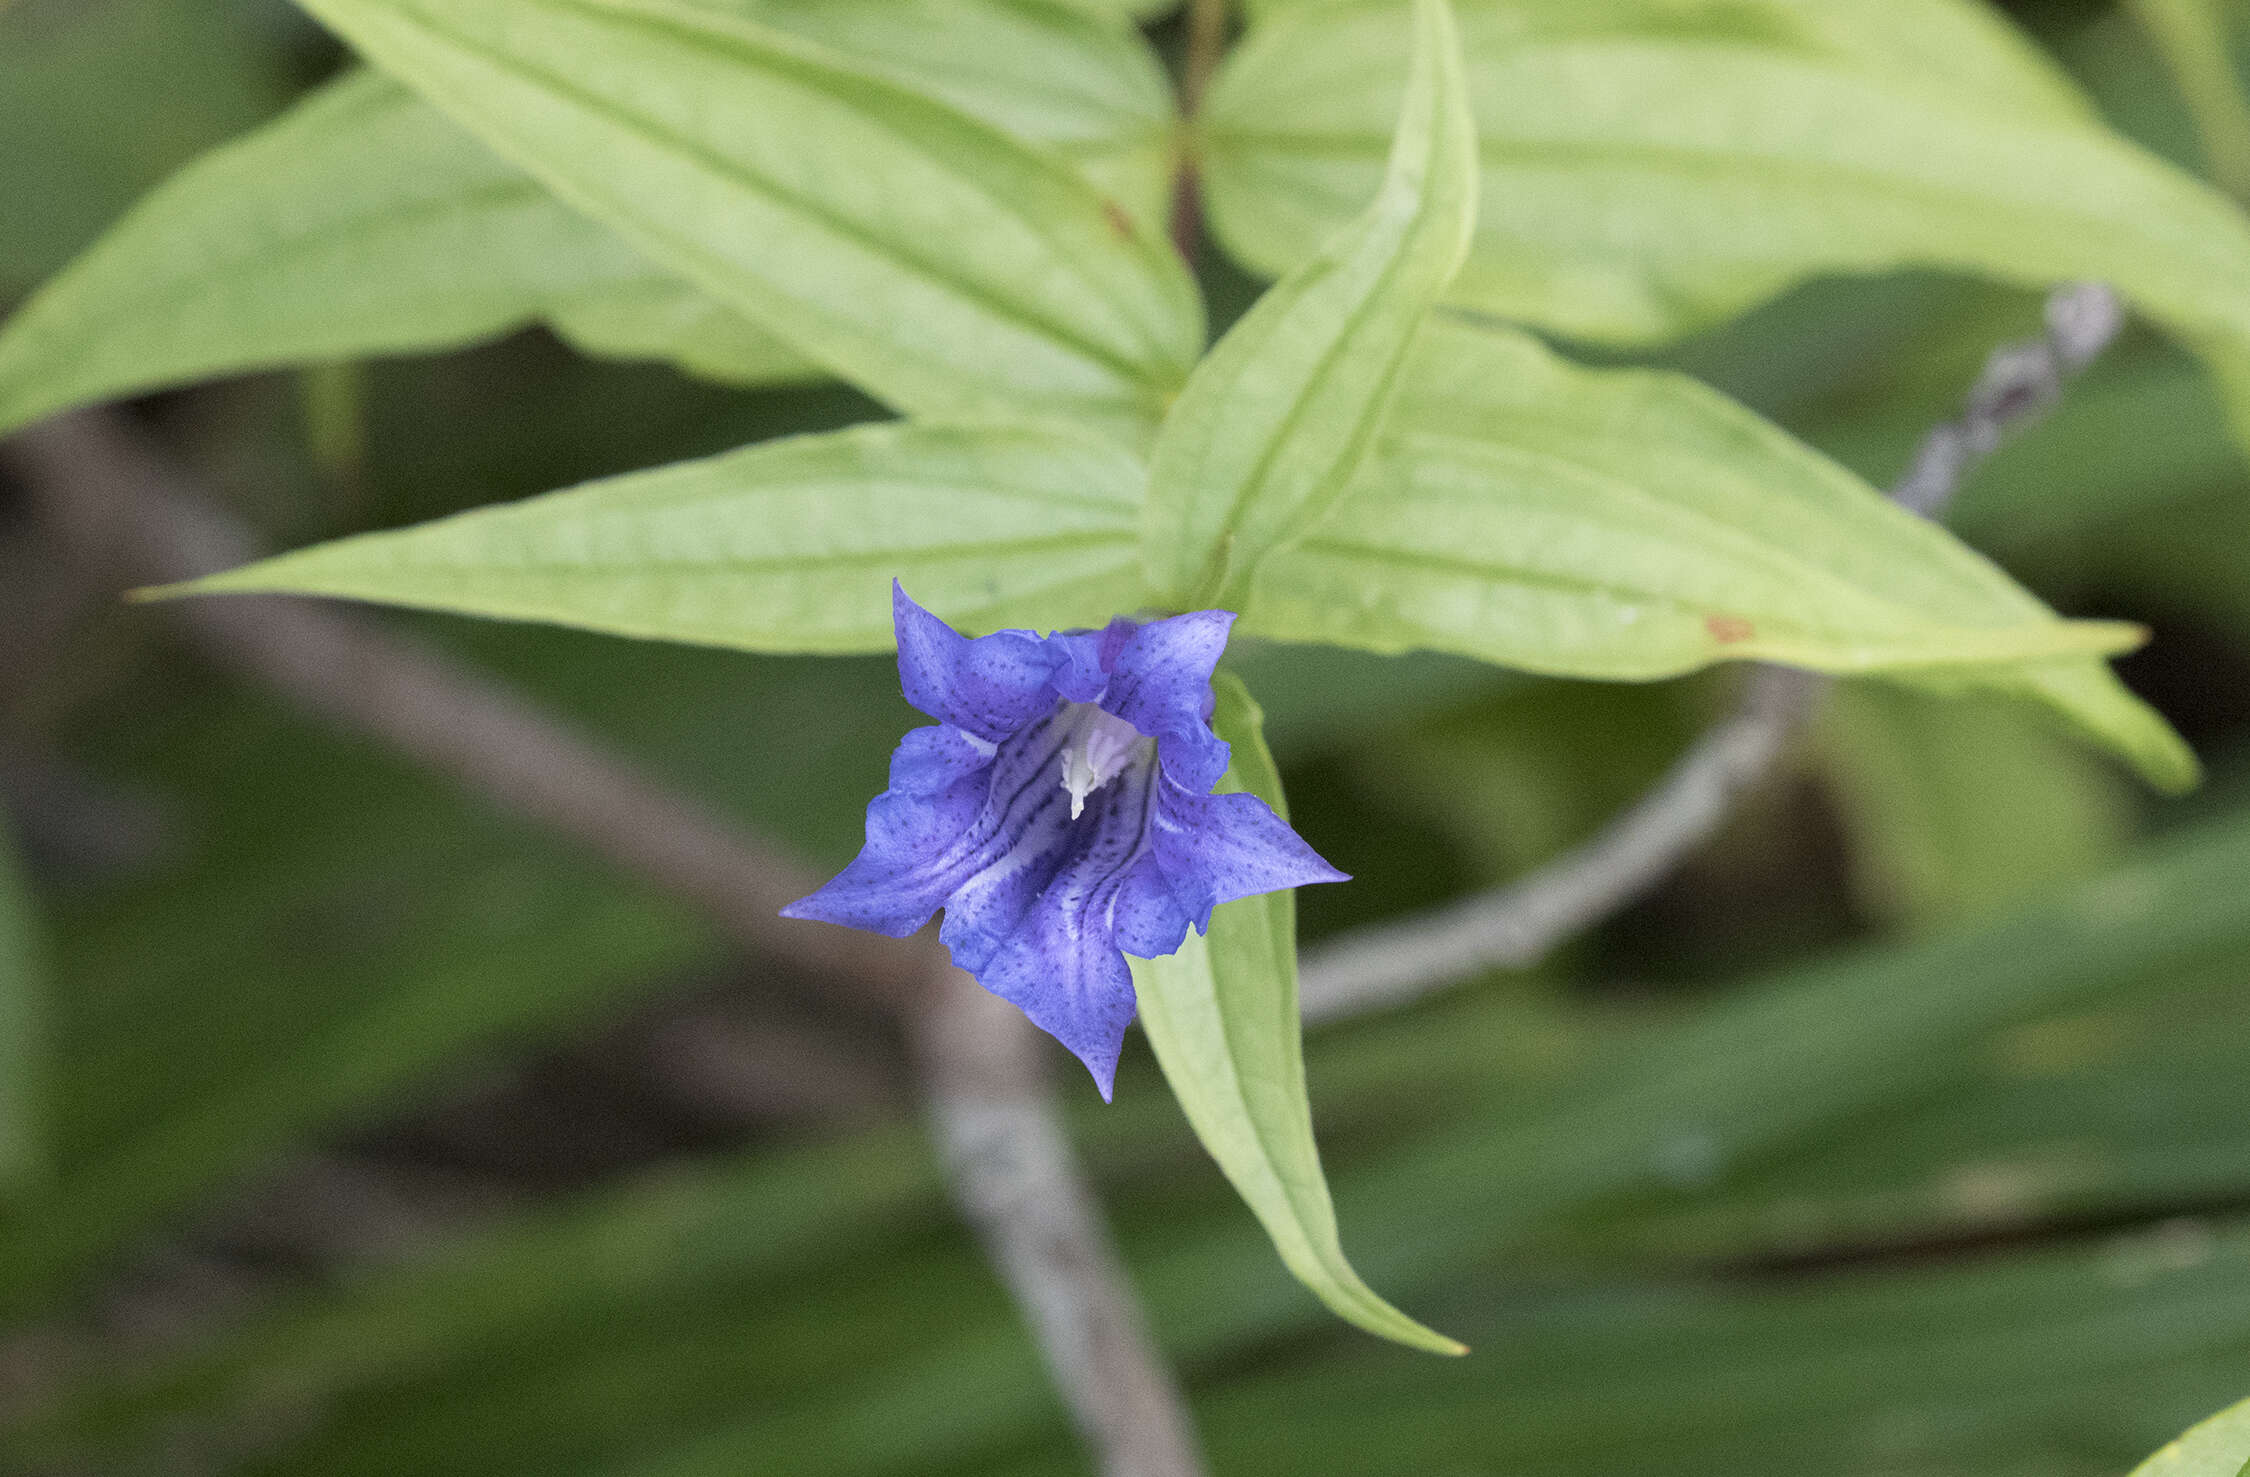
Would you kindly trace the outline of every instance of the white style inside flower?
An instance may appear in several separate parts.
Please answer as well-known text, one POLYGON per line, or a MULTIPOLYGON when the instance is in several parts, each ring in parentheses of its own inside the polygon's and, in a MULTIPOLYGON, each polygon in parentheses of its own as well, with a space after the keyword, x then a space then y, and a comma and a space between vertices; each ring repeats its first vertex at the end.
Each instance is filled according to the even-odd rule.
POLYGON ((1068 703, 1061 717, 1067 734, 1061 756, 1062 784, 1071 796, 1073 820, 1083 814, 1086 798, 1154 749, 1155 741, 1141 734, 1133 725, 1092 703, 1068 703))

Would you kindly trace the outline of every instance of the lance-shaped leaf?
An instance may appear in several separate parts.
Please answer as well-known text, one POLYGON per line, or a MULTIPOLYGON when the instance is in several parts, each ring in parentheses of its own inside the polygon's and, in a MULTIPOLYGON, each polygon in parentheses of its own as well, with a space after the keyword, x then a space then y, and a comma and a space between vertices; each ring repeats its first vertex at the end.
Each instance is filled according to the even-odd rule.
MULTIPOLYGON (((1285 891, 1230 903, 1215 910, 1206 936, 1191 932, 1177 954, 1132 964, 1141 1023, 1168 1081, 1197 1135, 1268 1232, 1288 1269, 1339 1316, 1379 1336, 1433 1352, 1459 1354, 1464 1347, 1404 1316, 1366 1286, 1343 1254, 1337 1224, 1315 1143, 1305 1076, 1298 1007, 1293 893, 1285 891)), ((1233 747, 1233 763, 1219 790, 1249 790, 1287 818, 1280 781, 1262 737, 1262 714, 1239 681, 1223 671, 1215 681, 1217 730, 1233 747)))
POLYGON ((819 373, 738 316, 658 269, 611 232, 570 210, 392 80, 362 73, 323 90, 270 126, 210 154, 168 181, 0 330, 0 433, 69 406, 216 375, 309 362, 455 347, 543 317, 590 352, 669 358, 711 378, 746 384, 819 373))
POLYGON ((308 0, 305 7, 573 207, 613 229, 652 261, 739 312, 796 350, 905 410, 931 415, 1039 414, 1080 418, 1139 436, 1176 390, 1202 344, 1201 307, 1176 253, 1062 160, 840 53, 759 23, 664 0, 308 0))
POLYGON ((344 538, 176 588, 178 593, 293 592, 565 625, 612 633, 772 652, 875 652, 893 649, 890 580, 901 579, 950 620, 976 628, 1096 626, 1141 603, 1136 536, 1143 468, 1104 438, 1063 429, 888 424, 770 442, 726 455, 623 476, 505 506, 477 510, 408 529, 344 538))
POLYGON ((1475 136, 1467 109, 1457 37, 1446 0, 1419 0, 1413 13, 1414 65, 1380 193, 1360 218, 1264 296, 1198 367, 1160 433, 1153 459, 1147 529, 1150 584, 1184 607, 1234 603, 1264 556, 1316 519, 1339 496, 1371 444, 1413 334, 1458 269, 1476 213, 1475 136))
POLYGON ((1721 395, 1677 374, 1577 369, 1519 331, 1432 320, 1409 366, 1381 448, 1350 494, 1306 539, 1270 560, 1244 612, 1243 631, 1387 651, 1430 647, 1542 673, 1615 680, 1666 677, 1724 659, 1759 658, 1836 672, 1896 675, 1937 686, 1976 687, 2038 696, 2169 788, 2193 782, 2195 760, 2171 729, 2090 657, 2137 645, 2138 631, 2111 623, 2065 622, 1945 530, 1902 511, 1856 477, 1721 395))
MULTIPOLYGON (((2250 223, 2217 193, 2111 134, 1984 7, 1957 0, 1868 7, 1853 0, 1757 0, 1726 4, 1639 0, 1474 0, 1461 14, 1472 102, 1480 130, 1485 211, 1452 300, 1585 338, 1635 342, 1671 336, 1744 308, 1811 274, 1939 266, 2036 286, 2075 277, 2113 282, 2137 307, 2203 353, 2224 382, 2239 427, 2250 429, 2250 223)), ((1384 139, 1409 63, 1397 38, 1397 4, 1290 7, 1257 28, 1212 91, 1201 148, 1215 227, 1231 250, 1265 271, 1294 267, 1377 191, 1384 139)))
MULTIPOLYGON (((0 330, 0 433, 68 406, 234 372, 381 354, 449 349, 539 319, 591 354, 660 360, 721 383, 753 385, 818 377, 823 371, 560 202, 396 81, 365 73, 323 88, 274 123, 195 162, 129 215, 0 330)), ((1168 200, 1170 92, 1140 35, 1084 16, 970 0, 707 1, 715 10, 744 12, 831 46, 1015 134, 1059 151, 1139 218, 1156 220, 1168 200)))

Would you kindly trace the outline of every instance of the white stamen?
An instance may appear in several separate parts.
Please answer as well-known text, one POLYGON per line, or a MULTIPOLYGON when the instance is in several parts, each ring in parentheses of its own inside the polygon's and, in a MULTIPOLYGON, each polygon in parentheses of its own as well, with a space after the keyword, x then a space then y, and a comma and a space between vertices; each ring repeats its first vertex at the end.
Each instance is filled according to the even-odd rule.
POLYGON ((1082 815, 1087 797, 1124 771, 1140 753, 1154 744, 1129 723, 1090 703, 1073 703, 1068 705, 1063 721, 1071 726, 1061 757, 1062 784, 1071 797, 1071 815, 1074 820, 1082 815))

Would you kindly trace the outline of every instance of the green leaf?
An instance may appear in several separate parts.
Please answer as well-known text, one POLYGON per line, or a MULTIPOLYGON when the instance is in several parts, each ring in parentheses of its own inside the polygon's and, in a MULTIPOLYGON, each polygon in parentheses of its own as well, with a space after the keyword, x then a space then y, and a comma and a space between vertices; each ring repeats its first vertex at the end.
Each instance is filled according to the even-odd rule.
POLYGON ((2095 662, 2039 659, 2114 652, 2138 644, 2135 630, 2110 623, 2065 622, 1943 530, 1902 511, 1852 475, 1719 394, 1676 374, 1578 369, 1514 330, 1435 319, 1409 365, 1380 450, 1353 490, 1304 541, 1271 559, 1244 612, 1244 633, 1396 651, 1424 647, 1550 674, 1620 681, 1669 676, 1728 658, 1759 658, 1836 672, 1883 672, 1938 686, 1985 688, 2039 697, 2168 787, 2192 783, 2195 760, 2174 733, 2095 662))
MULTIPOLYGON (((135 210, 0 332, 0 433, 69 406, 232 372, 354 357, 452 348, 539 319, 593 355, 660 359, 720 383, 755 385, 818 377, 823 371, 560 202, 399 84, 374 74, 351 77, 318 92, 276 123, 196 162, 135 210)), ((707 0, 715 11, 744 11, 847 53, 1021 137, 1061 151, 1139 219, 1158 219, 1168 202, 1170 94, 1142 39, 1091 19, 972 0, 826 0, 820 4, 707 0)))
POLYGON ((2250 1401, 2242 1402, 2200 1423, 2134 1469, 2130 1477, 2240 1477, 2250 1470, 2250 1401))
POLYGON ((2130 0, 2129 8, 2154 41, 2194 117, 2203 155, 2212 177, 2239 200, 2250 200, 2250 101, 2231 55, 2228 20, 2215 0, 2130 0))
POLYGON ((591 352, 670 358, 710 377, 744 384, 819 373, 766 336, 653 266, 614 235, 566 208, 393 81, 363 73, 322 90, 272 125, 202 158, 164 185, 9 321, 0 336, 0 432, 76 404, 238 371, 462 345, 542 317, 591 352))
MULTIPOLYGON (((1648 0, 1588 6, 1553 0, 1479 0, 1462 13, 1473 106, 1481 132, 1485 214, 1451 300, 1585 338, 1632 343, 1671 336, 1738 311, 1809 275, 1922 266, 1958 269, 2039 287, 2068 277, 2107 280, 2205 356, 2228 390, 2239 434, 2250 435, 2250 224, 2221 196, 2104 130, 2001 24, 1962 0, 1922 0, 1908 8, 1819 0, 1685 6, 1648 0)), ((1215 227, 1230 249, 1263 271, 1293 267, 1375 193, 1383 140, 1407 66, 1392 4, 1288 8, 1257 28, 1212 91, 1202 154, 1215 227)))
POLYGON ((1366 213, 1263 297, 1197 368, 1157 438, 1146 527, 1151 585, 1185 607, 1234 603, 1267 553, 1314 521, 1340 495, 1367 454, 1415 331, 1460 266, 1476 211, 1476 150, 1454 24, 1446 0, 1418 0, 1414 15, 1414 65, 1381 190, 1366 213))
POLYGON ((2063 742, 2028 709, 1987 700, 1942 702, 1910 689, 1870 683, 1847 685, 1832 696, 1822 717, 1822 758, 1830 796, 1847 833, 1856 893, 1865 912, 1923 928, 1957 923, 2017 903, 2051 886, 2084 878, 2115 857, 2129 834, 2131 817, 2117 777, 2083 749, 2063 742))
POLYGON ((1116 24, 1139 23, 1154 21, 1177 8, 1181 0, 1055 0, 1058 4, 1106 19, 1116 24))
POLYGON ((830 47, 1015 136, 1059 153, 1136 219, 1161 232, 1173 201, 1178 123, 1174 92, 1156 53, 1138 32, 1119 23, 1116 0, 1089 0, 1077 5, 999 0, 692 0, 703 8, 763 23, 830 47))
MULTIPOLYGON (((1190 934, 1180 951, 1164 958, 1131 961, 1143 1028, 1191 1126, 1270 1235, 1288 1269, 1337 1315, 1374 1334, 1427 1351, 1460 1355, 1466 1348, 1402 1315, 1368 1288, 1346 1260, 1315 1143, 1305 1078, 1297 1000, 1294 895, 1287 891, 1225 904, 1214 912, 1207 935, 1190 934)), ((1215 683, 1219 703, 1214 726, 1234 747, 1234 763, 1220 790, 1249 790, 1286 815, 1279 781, 1261 734, 1262 715, 1239 682, 1223 672, 1215 683)))
POLYGON ((974 627, 1098 625, 1141 603, 1136 539, 1142 468, 1129 454, 1090 434, 1056 429, 889 424, 780 440, 395 531, 352 536, 177 587, 174 593, 281 592, 333 596, 760 651, 841 653, 891 650, 890 579, 951 620, 974 627))
POLYGON ((1200 302, 1175 252, 1062 161, 843 55, 770 27, 663 0, 308 0, 305 7, 573 207, 614 230, 651 260, 760 325, 801 353, 906 411, 939 415, 1069 416, 1140 436, 1183 381, 1203 342, 1200 302))
POLYGON ((46 985, 43 955, 30 900, 19 875, 11 837, 0 828, 0 1203, 45 1166, 42 1100, 44 1047, 41 1000, 46 985))

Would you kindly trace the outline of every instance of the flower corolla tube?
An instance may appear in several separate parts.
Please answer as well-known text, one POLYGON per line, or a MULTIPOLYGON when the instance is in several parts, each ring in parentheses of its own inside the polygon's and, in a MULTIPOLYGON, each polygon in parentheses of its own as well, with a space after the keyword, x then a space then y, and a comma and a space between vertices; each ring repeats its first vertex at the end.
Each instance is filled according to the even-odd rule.
POLYGON ((1170 955, 1226 901, 1305 884, 1346 880, 1255 795, 1212 792, 1229 765, 1230 747, 1214 733, 1212 677, 1235 616, 1210 610, 1143 623, 1120 617, 1099 631, 1003 631, 970 640, 893 586, 900 677, 907 701, 938 724, 908 732, 891 760, 888 788, 868 805, 864 848, 842 873, 783 913, 904 938, 944 910, 940 936, 957 964, 1078 1055, 1108 1099, 1124 1034, 1137 1008, 1127 956, 1170 955))

